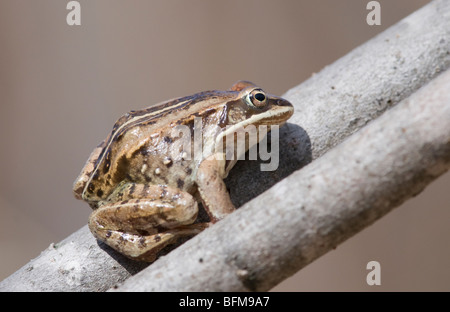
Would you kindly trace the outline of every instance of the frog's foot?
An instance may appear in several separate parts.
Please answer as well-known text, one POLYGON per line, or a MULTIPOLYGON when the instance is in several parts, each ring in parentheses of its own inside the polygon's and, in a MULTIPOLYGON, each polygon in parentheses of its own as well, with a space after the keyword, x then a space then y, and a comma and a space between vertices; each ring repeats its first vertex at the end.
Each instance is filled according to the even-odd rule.
MULTIPOLYGON (((206 223, 193 224, 197 216, 198 208, 196 200, 188 193, 165 187, 165 195, 162 199, 159 195, 152 196, 150 191, 148 198, 130 199, 107 204, 92 212, 89 221, 89 227, 94 236, 116 250, 133 259, 147 261, 154 261, 158 252, 168 245, 174 243, 180 238, 197 234, 207 227, 206 223)), ((154 187, 159 192, 159 187, 154 187)))

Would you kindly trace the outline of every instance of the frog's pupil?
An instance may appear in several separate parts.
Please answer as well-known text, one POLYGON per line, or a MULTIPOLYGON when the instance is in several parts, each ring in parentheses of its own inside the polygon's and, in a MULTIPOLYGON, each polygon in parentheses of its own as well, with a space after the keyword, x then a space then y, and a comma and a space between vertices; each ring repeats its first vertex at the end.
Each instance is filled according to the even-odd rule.
POLYGON ((256 99, 261 102, 265 100, 265 95, 261 93, 257 93, 255 96, 256 99))

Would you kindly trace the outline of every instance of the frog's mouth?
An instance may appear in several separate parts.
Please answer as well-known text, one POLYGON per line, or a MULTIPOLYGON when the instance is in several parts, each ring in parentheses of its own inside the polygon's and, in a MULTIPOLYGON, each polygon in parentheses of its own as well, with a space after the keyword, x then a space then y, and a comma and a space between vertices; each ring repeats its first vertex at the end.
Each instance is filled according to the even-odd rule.
POLYGON ((289 101, 279 98, 276 100, 276 104, 272 105, 271 109, 270 109, 263 113, 252 116, 248 121, 249 124, 253 124, 257 126, 260 125, 277 125, 281 126, 292 116, 294 112, 294 107, 289 101))
MULTIPOLYGON (((271 105, 269 109, 260 113, 256 114, 245 120, 241 123, 234 125, 238 128, 241 127, 245 127, 249 125, 253 125, 257 127, 261 125, 265 125, 269 126, 273 125, 277 125, 281 126, 292 116, 294 112, 294 108, 292 104, 288 101, 281 98, 276 98, 271 101, 271 105)), ((230 129, 230 132, 237 130, 235 129, 230 129)))
POLYGON ((277 125, 281 126, 293 115, 294 109, 292 105, 289 101, 279 98, 277 98, 271 108, 258 114, 255 114, 249 118, 248 118, 243 121, 231 126, 227 127, 217 138, 217 142, 221 142, 223 138, 234 133, 241 131, 248 126, 252 125, 258 128, 261 125, 271 126, 272 125, 277 125))
MULTIPOLYGON (((256 142, 253 139, 252 143, 258 143, 264 138, 264 135, 260 135, 260 126, 267 126, 267 132, 271 131, 271 126, 281 126, 294 114, 294 109, 291 103, 278 97, 275 103, 269 110, 256 114, 245 120, 237 124, 225 128, 225 130, 218 135, 215 142, 216 146, 216 152, 224 151, 223 145, 230 137, 232 142, 236 142, 231 147, 227 145, 226 149, 231 148, 233 153, 235 152, 234 148, 239 144, 236 140, 240 133, 249 133, 249 135, 244 137, 246 146, 245 150, 241 150, 241 152, 246 152, 253 144, 248 145, 250 133, 257 131, 256 132, 257 138, 256 142)), ((237 160, 229 162, 226 172, 235 164, 237 160)), ((230 152, 228 149, 225 153, 227 156, 230 152)), ((234 159, 240 158, 235 155, 234 159)))

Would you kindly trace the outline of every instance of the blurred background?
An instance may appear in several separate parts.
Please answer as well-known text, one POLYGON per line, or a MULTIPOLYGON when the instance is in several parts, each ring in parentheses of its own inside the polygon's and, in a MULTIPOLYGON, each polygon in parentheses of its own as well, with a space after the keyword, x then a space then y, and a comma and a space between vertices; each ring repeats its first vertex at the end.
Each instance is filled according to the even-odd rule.
MULTIPOLYGON (((366 22, 366 0, 279 1, 219 1, 191 0, 147 1, 81 0, 81 26, 67 26, 67 1, 57 0, 26 1, 22 0, 1 0, 0 5, 0 143, 0 281, 35 257, 51 243, 60 241, 85 224, 91 210, 88 205, 72 197, 72 184, 93 148, 107 136, 117 118, 131 109, 139 109, 164 100, 210 89, 226 89, 238 79, 251 80, 273 94, 281 94, 427 3, 423 0, 381 0, 381 26, 369 26, 366 22)), ((449 237, 450 175, 446 174, 432 184, 421 194, 313 263, 274 289, 280 291, 379 291, 450 290, 450 256, 449 237), (366 281, 366 265, 371 259, 381 263, 381 286, 367 286, 366 281)))

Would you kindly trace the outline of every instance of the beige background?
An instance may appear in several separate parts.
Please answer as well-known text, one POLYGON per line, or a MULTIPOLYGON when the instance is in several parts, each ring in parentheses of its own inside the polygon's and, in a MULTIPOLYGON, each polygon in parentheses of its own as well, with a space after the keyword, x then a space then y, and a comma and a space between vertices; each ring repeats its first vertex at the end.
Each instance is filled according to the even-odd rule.
MULTIPOLYGON (((272 93, 281 94, 428 2, 419 0, 396 0, 380 1, 382 8, 382 26, 366 25, 366 0, 281 1, 124 1, 101 0, 81 1, 81 26, 67 26, 66 21, 66 1, 58 0, 25 1, 21 0, 1 0, 0 7, 0 132, 2 146, 0 157, 0 279, 4 278, 36 256, 52 242, 58 242, 85 224, 90 212, 89 206, 72 198, 71 185, 92 149, 105 137, 118 117, 129 110, 142 108, 159 101, 208 89, 227 89, 235 80, 244 79, 254 81, 272 93)), ((449 193, 450 174, 447 174, 428 187, 426 191, 281 284, 274 290, 386 290, 450 290, 449 193), (380 261, 382 270, 382 286, 370 287, 366 284, 366 263, 371 260, 380 261)))

